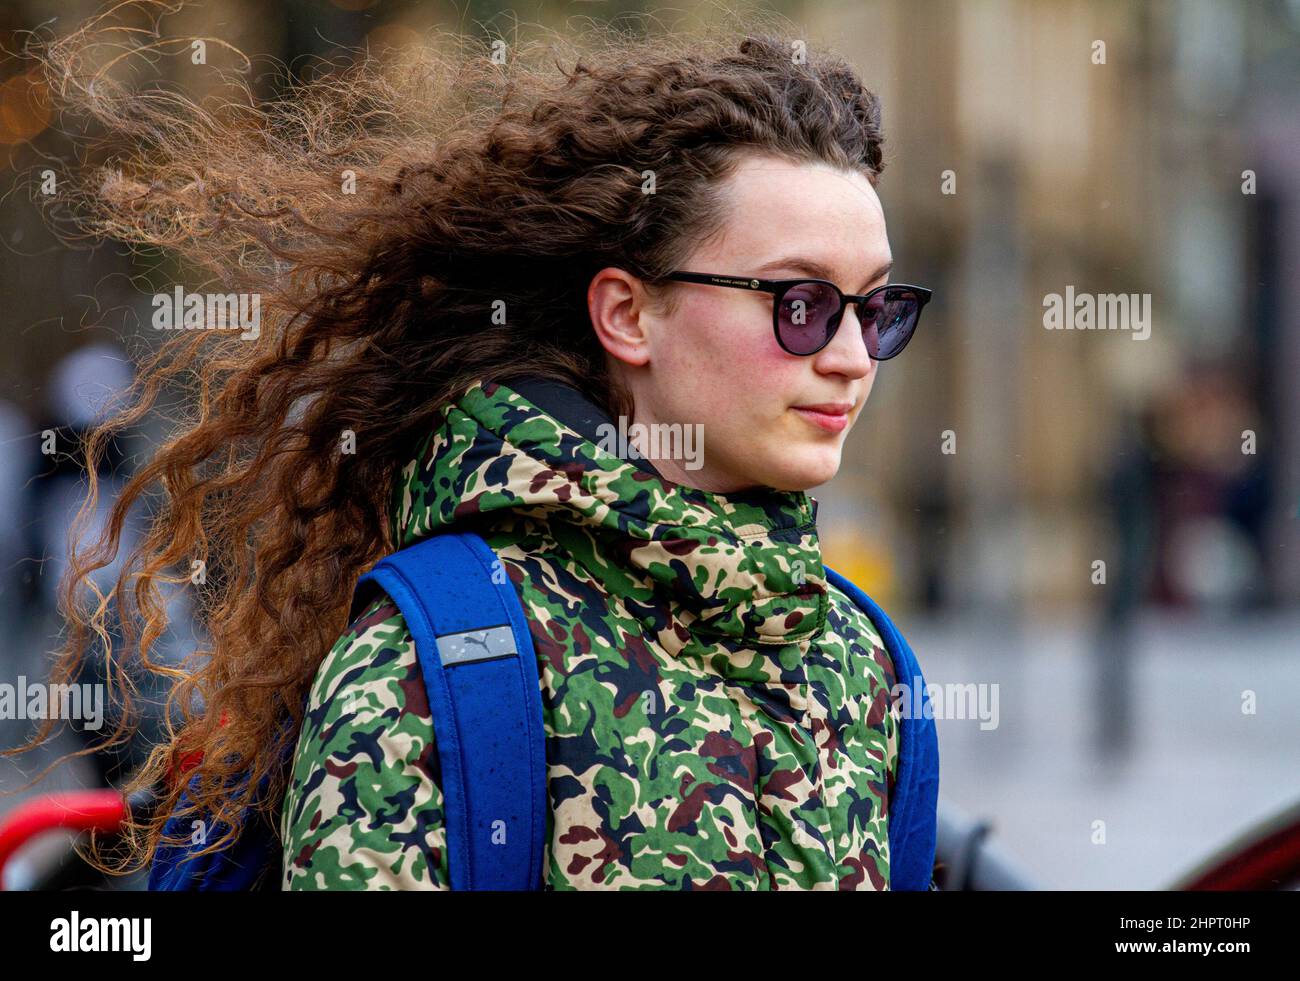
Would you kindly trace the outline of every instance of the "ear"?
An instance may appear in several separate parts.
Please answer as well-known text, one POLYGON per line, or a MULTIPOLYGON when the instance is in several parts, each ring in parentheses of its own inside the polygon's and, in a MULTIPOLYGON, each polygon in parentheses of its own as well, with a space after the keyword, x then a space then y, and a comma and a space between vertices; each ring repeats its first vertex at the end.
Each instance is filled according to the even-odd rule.
POLYGON ((595 274, 589 286, 587 298, 590 319, 599 341, 609 355, 627 365, 642 366, 650 361, 650 349, 646 313, 648 296, 639 278, 624 270, 614 267, 606 267, 595 274))

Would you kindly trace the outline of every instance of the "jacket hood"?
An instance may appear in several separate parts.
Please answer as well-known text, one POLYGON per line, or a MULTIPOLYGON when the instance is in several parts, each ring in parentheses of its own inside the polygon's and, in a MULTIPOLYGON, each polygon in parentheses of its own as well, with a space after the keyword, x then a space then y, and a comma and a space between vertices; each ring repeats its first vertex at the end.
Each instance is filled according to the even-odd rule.
POLYGON ((691 646, 703 654, 723 637, 743 645, 806 644, 824 625, 830 598, 816 528, 816 503, 807 493, 759 489, 721 495, 673 483, 645 466, 617 457, 507 385, 480 380, 449 403, 400 476, 394 493, 393 532, 399 549, 446 529, 524 533, 540 524, 634 614, 653 628, 661 645, 676 655, 691 646))

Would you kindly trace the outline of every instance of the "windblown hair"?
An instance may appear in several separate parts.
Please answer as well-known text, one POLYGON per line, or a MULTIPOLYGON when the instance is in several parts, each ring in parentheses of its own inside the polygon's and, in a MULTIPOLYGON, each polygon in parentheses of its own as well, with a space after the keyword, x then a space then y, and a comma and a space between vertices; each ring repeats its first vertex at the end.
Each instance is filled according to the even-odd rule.
POLYGON ((186 780, 176 778, 184 757, 200 780, 194 806, 229 828, 207 850, 228 847, 259 782, 269 781, 262 814, 280 800, 286 777, 279 762, 300 728, 304 698, 320 663, 344 627, 357 576, 394 547, 389 518, 394 479, 449 398, 477 379, 544 373, 591 393, 614 414, 631 414, 590 325, 585 290, 596 271, 613 265, 645 278, 654 297, 671 306, 673 286, 655 284, 723 224, 726 202, 717 189, 745 151, 857 169, 875 183, 883 166, 879 102, 844 60, 807 51, 771 30, 642 35, 608 29, 510 44, 501 64, 487 42, 440 35, 401 59, 365 58, 302 82, 284 74, 282 94, 259 101, 235 72, 238 98, 196 101, 170 88, 123 84, 121 65, 190 44, 98 19, 39 52, 56 103, 114 146, 105 166, 77 174, 77 232, 176 257, 223 292, 261 296, 261 336, 247 341, 231 330, 179 331, 146 360, 129 406, 93 433, 84 446, 94 507, 96 463, 113 437, 155 411, 164 392, 187 393, 178 426, 117 497, 103 537, 73 561, 61 595, 69 632, 51 681, 70 683, 91 656, 102 659, 123 714, 103 745, 119 745, 133 730, 131 667, 171 678, 168 735, 124 789, 159 788, 159 810, 134 819, 113 855, 93 844, 91 858, 104 872, 129 872, 150 861, 186 780), (204 647, 176 669, 150 657, 167 623, 165 586, 194 589, 204 647), (89 577, 115 558, 130 505, 160 499, 142 543, 123 562, 115 588, 101 595, 89 577), (110 608, 125 628, 118 650, 108 649, 110 608), (209 569, 205 584, 188 582, 195 561, 209 569), (355 453, 340 451, 348 431, 355 434, 355 453))

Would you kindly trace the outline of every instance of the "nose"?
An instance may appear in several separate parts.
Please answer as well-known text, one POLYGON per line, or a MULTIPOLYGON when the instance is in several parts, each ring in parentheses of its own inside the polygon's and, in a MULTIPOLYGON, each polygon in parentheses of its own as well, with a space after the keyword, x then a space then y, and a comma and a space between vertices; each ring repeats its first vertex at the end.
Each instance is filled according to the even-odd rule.
POLYGON ((874 368, 875 363, 870 357, 863 334, 863 330, 854 305, 847 305, 838 328, 830 343, 814 356, 814 366, 820 374, 838 374, 850 379, 858 379, 867 376, 874 368))

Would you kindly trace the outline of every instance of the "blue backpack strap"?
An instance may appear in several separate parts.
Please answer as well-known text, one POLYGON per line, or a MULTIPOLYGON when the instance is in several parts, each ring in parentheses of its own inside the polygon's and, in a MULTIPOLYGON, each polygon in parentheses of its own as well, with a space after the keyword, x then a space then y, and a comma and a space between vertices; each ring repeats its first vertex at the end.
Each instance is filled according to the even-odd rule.
POLYGON ((540 890, 543 849, 548 811, 544 733, 537 663, 531 636, 517 593, 492 549, 475 533, 436 534, 384 558, 357 582, 376 582, 400 608, 415 645, 433 717, 440 762, 450 878, 454 890, 540 890))
MULTIPOLYGON (((199 855, 209 842, 223 837, 228 832, 228 824, 214 821, 206 812, 194 811, 183 815, 178 812, 191 805, 200 778, 197 773, 189 781, 164 825, 163 836, 182 840, 179 845, 159 844, 150 865, 147 887, 148 891, 267 891, 279 889, 282 848, 278 832, 251 803, 241 813, 241 825, 234 841, 221 851, 199 855)), ((266 800, 270 779, 269 775, 260 781, 252 796, 252 802, 259 803, 266 800)), ((226 785, 232 793, 248 781, 249 775, 245 773, 227 779, 226 785)), ((280 766, 291 768, 294 740, 288 740, 280 766)))
MULTIPOLYGON (((148 891, 229 891, 278 890, 281 847, 278 834, 249 807, 244 810, 240 832, 233 843, 223 850, 191 858, 203 849, 205 841, 217 839, 226 833, 227 825, 218 822, 202 836, 203 842, 190 842, 177 845, 159 845, 150 866, 147 887, 148 891)), ((195 825, 203 819, 198 811, 179 817, 174 810, 164 825, 163 835, 185 839, 202 829, 195 825)), ((188 805, 198 780, 197 774, 188 784, 177 805, 177 810, 188 805)), ((268 781, 262 780, 255 795, 261 797, 265 792, 268 781)))
MULTIPOLYGON (((936 844, 939 765, 937 733, 933 717, 923 708, 919 719, 911 711, 905 712, 901 724, 899 758, 888 823, 890 850, 890 889, 928 891, 932 877, 936 844)), ((896 682, 907 686, 904 690, 911 693, 906 706, 926 705, 929 700, 920 666, 906 641, 882 609, 860 588, 831 568, 824 567, 828 580, 852 599, 870 618, 877 629, 895 666, 896 682)))

